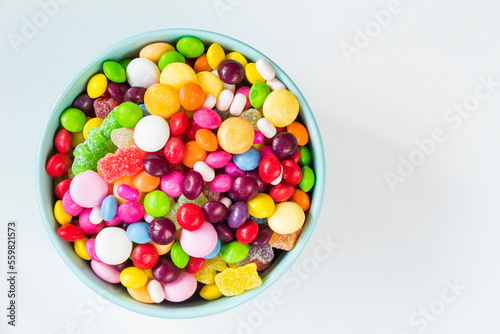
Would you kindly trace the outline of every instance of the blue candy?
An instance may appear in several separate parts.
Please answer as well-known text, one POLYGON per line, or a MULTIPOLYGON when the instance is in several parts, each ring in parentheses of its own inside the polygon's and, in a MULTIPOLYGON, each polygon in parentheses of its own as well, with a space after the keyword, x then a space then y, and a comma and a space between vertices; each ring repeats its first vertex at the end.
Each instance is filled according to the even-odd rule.
POLYGON ((101 214, 104 221, 109 221, 113 219, 116 216, 117 212, 117 202, 116 198, 112 195, 108 195, 103 201, 101 205, 101 214))
POLYGON ((130 240, 138 244, 143 244, 147 243, 151 241, 148 231, 149 224, 148 224, 144 222, 136 222, 128 226, 127 231, 127 235, 130 240))
POLYGON ((260 154, 258 150, 253 147, 252 146, 249 150, 243 153, 234 155, 233 157, 233 161, 236 166, 241 169, 245 171, 249 171, 254 169, 258 167, 260 160, 260 154))
POLYGON ((211 253, 206 256, 202 257, 202 258, 206 259, 210 259, 213 258, 220 252, 221 248, 221 242, 222 241, 218 240, 216 245, 214 249, 211 253))

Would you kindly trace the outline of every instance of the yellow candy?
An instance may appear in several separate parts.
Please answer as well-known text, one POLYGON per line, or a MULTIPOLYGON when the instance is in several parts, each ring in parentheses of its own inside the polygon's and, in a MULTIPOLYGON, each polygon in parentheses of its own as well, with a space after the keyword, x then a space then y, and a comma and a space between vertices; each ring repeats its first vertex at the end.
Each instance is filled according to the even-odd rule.
POLYGON ((85 141, 85 137, 83 135, 83 131, 76 133, 71 133, 72 139, 72 148, 74 148, 79 144, 84 142, 85 141))
POLYGON ((171 248, 174 243, 174 241, 167 245, 159 245, 151 241, 150 244, 151 244, 155 247, 158 252, 158 253, 160 256, 166 254, 170 251, 171 248))
POLYGON ((262 142, 258 144, 253 144, 252 147, 253 147, 259 151, 261 151, 261 150, 265 144, 264 140, 263 142, 262 142))
POLYGON ((252 84, 257 83, 255 82, 261 81, 265 82, 265 80, 259 73, 256 68, 256 64, 254 63, 248 63, 245 67, 245 74, 248 81, 252 84))
POLYGON ((148 282, 149 281, 154 279, 152 272, 152 269, 147 269, 143 271, 146 273, 146 274, 148 278, 148 282))
POLYGON ((228 267, 231 268, 235 269, 238 268, 238 264, 236 263, 228 263, 228 267))
POLYGON ((237 52, 230 52, 230 53, 226 55, 225 59, 228 60, 230 59, 233 60, 237 61, 239 63, 245 68, 248 63, 248 62, 244 56, 241 53, 237 52))
POLYGON ((301 207, 297 203, 293 202, 283 202, 278 204, 277 204, 273 214, 268 218, 268 223, 270 228, 275 232, 281 234, 287 234, 292 233, 300 229, 304 223, 305 219, 305 214, 301 207))
POLYGON ((74 242, 74 247, 75 253, 83 259, 86 260, 90 260, 90 258, 88 255, 86 251, 86 243, 88 239, 89 238, 84 237, 84 238, 79 239, 74 242))
POLYGON ((219 298, 223 296, 219 289, 215 283, 212 284, 208 284, 203 287, 200 291, 200 296, 205 299, 208 300, 214 300, 219 298))
POLYGON ((281 89, 271 92, 265 100, 263 107, 263 113, 264 117, 268 119, 274 126, 279 127, 285 127, 289 125, 294 122, 299 112, 299 103, 296 97, 289 90, 281 89))
POLYGON ((88 120, 84 126, 83 131, 82 131, 84 139, 87 139, 87 134, 90 129, 95 127, 97 128, 101 126, 103 122, 103 119, 99 118, 96 117, 89 120, 88 120))
MULTIPOLYGON (((159 116, 165 118, 170 118, 178 111, 180 107, 180 103, 178 93, 174 87, 170 85, 162 83, 151 85, 147 90, 144 97, 144 103, 146 107, 150 114, 159 116)), ((167 67, 174 64, 181 64, 179 63, 174 63, 167 66, 167 67)), ((195 77, 196 80, 196 74, 195 77)))
POLYGON ((247 121, 238 117, 232 117, 225 120, 220 126, 217 135, 220 146, 227 152, 233 154, 240 154, 245 152, 253 145, 254 137, 254 130, 251 124, 247 121))
POLYGON ((132 288, 127 288, 127 290, 131 297, 137 301, 144 303, 150 304, 155 302, 151 299, 151 298, 147 288, 147 283, 141 287, 136 289, 132 288))
POLYGON ((221 293, 225 296, 234 296, 239 295, 248 290, 252 289, 261 285, 262 281, 257 272, 257 268, 255 263, 250 263, 244 266, 234 269, 228 269, 223 272, 219 274, 215 277, 215 282, 221 293))
POLYGON ((104 94, 107 88, 107 79, 105 75, 101 73, 100 73, 91 77, 87 85, 87 94, 92 98, 97 98, 104 94))
POLYGON ((63 225, 71 223, 72 219, 72 216, 71 216, 63 210, 62 200, 58 200, 55 204, 54 209, 54 216, 56 220, 59 224, 63 225))
MULTIPOLYGON (((268 194, 264 193, 258 193, 257 196, 247 202, 248 207, 249 211, 249 214, 257 218, 266 218, 271 216, 275 210, 275 204, 272 198, 268 194)), ((302 214, 304 214, 303 212, 302 210, 302 214)))
POLYGON ((142 270, 135 267, 129 267, 125 269, 120 273, 120 280, 123 285, 128 288, 137 289, 144 286, 147 282, 148 278, 147 274, 142 270))
POLYGON ((219 254, 213 258, 206 260, 204 265, 199 272, 193 275, 197 281, 206 284, 213 284, 217 272, 221 272, 227 269, 227 264, 219 254))
POLYGON ((207 61, 209 65, 212 69, 217 70, 219 66, 220 63, 225 60, 225 53, 222 47, 217 43, 214 43, 208 48, 207 53, 207 61))
POLYGON ((223 89, 223 84, 219 77, 213 73, 205 71, 203 71, 196 74, 198 83, 202 88, 205 95, 206 96, 210 94, 218 98, 223 89))
POLYGON ((139 56, 140 58, 144 58, 148 59, 157 64, 159 60, 163 54, 169 51, 174 51, 175 49, 173 46, 167 43, 161 42, 157 42, 159 43, 154 43, 147 45, 140 50, 139 56))
POLYGON ((187 83, 197 83, 197 76, 194 70, 188 64, 176 62, 167 65, 163 70, 160 77, 160 83, 172 86, 174 88, 178 91, 187 83))

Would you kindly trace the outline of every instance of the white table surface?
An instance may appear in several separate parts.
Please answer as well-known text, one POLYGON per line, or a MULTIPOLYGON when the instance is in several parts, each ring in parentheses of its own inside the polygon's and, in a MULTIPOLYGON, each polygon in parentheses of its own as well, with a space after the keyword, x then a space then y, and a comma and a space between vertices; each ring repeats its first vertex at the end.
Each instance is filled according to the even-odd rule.
POLYGON ((500 157, 498 148, 500 141, 500 85, 478 88, 485 79, 500 82, 499 1, 403 0, 396 4, 389 1, 246 1, 242 0, 192 1, 64 1, 44 23, 42 3, 32 0, 0 2, 1 118, 1 220, 0 333, 155 333, 160 332, 201 333, 337 333, 341 334, 500 333, 500 252, 499 233, 500 157), (211 30, 237 38, 262 51, 290 75, 307 99, 319 123, 325 145, 328 171, 326 195, 322 215, 311 241, 289 274, 253 301, 222 314, 194 320, 170 320, 147 317, 100 300, 64 265, 45 233, 36 204, 34 170, 37 142, 45 119, 61 88, 84 63, 109 45, 141 32, 171 27, 187 27, 211 30), (8 218, 19 221, 19 266, 17 327, 7 326, 6 244, 5 235, 8 218), (459 116, 453 105, 480 101, 473 112, 459 116), (393 10, 390 19, 382 15, 384 27, 376 24, 372 12, 393 10), (328 240, 338 246, 330 254, 317 252, 328 240), (434 150, 425 156, 415 142, 424 142, 434 150), (411 160, 420 166, 405 169, 399 159, 411 160), (369 41, 360 36, 359 29, 371 29, 369 41), (25 28, 36 20, 41 25, 36 32, 25 28), (394 183, 392 190, 386 179, 389 172, 394 183), (263 310, 258 305, 271 305, 273 309, 263 310), (279 294, 279 303, 271 301, 279 294))

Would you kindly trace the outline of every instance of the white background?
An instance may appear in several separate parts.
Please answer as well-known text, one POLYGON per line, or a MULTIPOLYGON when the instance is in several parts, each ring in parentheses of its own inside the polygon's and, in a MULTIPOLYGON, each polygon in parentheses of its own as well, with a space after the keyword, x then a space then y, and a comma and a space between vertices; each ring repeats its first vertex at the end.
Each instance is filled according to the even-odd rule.
MULTIPOLYGON (((0 274, 0 333, 146 333, 167 332, 198 333, 338 333, 342 334, 463 333, 500 333, 499 191, 500 187, 499 126, 500 87, 455 129, 442 118, 448 109, 473 95, 481 77, 500 81, 499 1, 423 0, 401 0, 398 14, 348 61, 341 51, 342 42, 353 45, 357 28, 374 27, 372 12, 386 9, 389 1, 248 1, 241 0, 201 1, 72 1, 60 6, 56 14, 15 50, 8 36, 21 35, 25 20, 31 21, 43 8, 35 0, 0 0, 0 55, 1 151, 0 234, 6 234, 7 219, 17 219, 19 226, 18 328, 7 327, 5 274, 0 274), (307 248, 295 264, 295 270, 305 268, 311 272, 302 278, 294 271, 251 302, 216 316, 191 320, 167 320, 142 316, 111 304, 88 306, 97 297, 62 262, 46 234, 36 205, 34 170, 36 147, 46 117, 60 90, 78 69, 99 52, 114 43, 141 32, 172 27, 200 28, 232 36, 262 51, 286 71, 302 91, 317 118, 325 144, 328 174, 324 208, 317 228, 307 248), (403 183, 397 183, 392 192, 383 173, 397 173, 399 157, 418 157, 416 141, 427 139, 439 127, 447 137, 403 183), (315 266, 314 252, 327 237, 340 245, 327 259, 315 266), (269 312, 261 312, 255 303, 269 305, 272 295, 282 293, 281 303, 269 312), (454 282, 460 285, 458 293, 445 289, 454 282), (227 3, 226 12, 218 12, 213 5, 227 3)), ((6 240, 0 240, 2 273, 6 271, 6 240)))

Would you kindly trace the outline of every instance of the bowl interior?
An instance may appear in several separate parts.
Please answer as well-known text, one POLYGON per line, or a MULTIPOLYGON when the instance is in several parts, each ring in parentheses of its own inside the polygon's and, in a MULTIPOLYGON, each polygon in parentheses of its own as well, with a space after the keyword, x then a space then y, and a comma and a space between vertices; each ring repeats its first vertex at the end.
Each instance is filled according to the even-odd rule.
POLYGON ((36 189, 39 208, 45 228, 52 242, 68 267, 88 286, 102 296, 114 303, 133 311, 152 316, 166 318, 194 318, 218 313, 230 309, 247 301, 262 292, 280 277, 292 264, 304 248, 312 233, 317 222, 323 199, 325 179, 325 165, 323 145, 318 128, 308 104, 294 83, 279 67, 257 50, 235 39, 212 32, 190 29, 166 29, 142 34, 129 38, 106 49, 91 60, 67 83, 51 109, 39 141, 36 166, 36 189), (102 71, 102 63, 107 60, 118 60, 136 56, 141 48, 150 43, 161 41, 174 43, 184 36, 196 36, 207 45, 217 41, 225 50, 240 52, 250 60, 255 61, 261 58, 267 59, 275 69, 276 75, 299 100, 301 109, 299 118, 308 129, 310 137, 309 147, 313 156, 313 167, 316 177, 316 183, 311 196, 311 207, 307 214, 303 231, 293 250, 276 254, 279 258, 266 271, 259 273, 263 280, 262 286, 235 297, 225 297, 209 302, 197 299, 184 303, 143 304, 133 300, 121 285, 115 285, 105 282, 95 275, 88 262, 77 256, 73 249, 72 243, 66 242, 59 238, 56 232, 58 225, 53 216, 53 205, 55 201, 53 180, 45 171, 46 161, 54 154, 53 139, 60 125, 59 118, 62 111, 71 105, 73 99, 85 91, 88 79, 94 74, 102 71))

